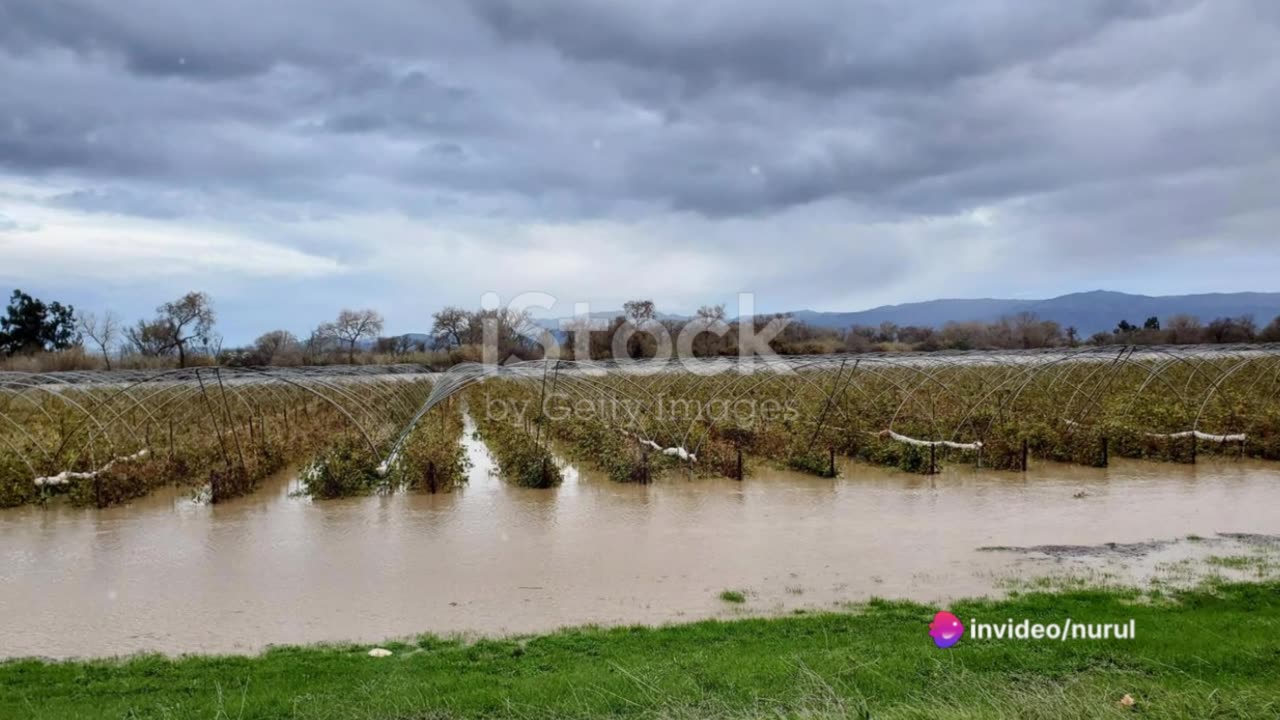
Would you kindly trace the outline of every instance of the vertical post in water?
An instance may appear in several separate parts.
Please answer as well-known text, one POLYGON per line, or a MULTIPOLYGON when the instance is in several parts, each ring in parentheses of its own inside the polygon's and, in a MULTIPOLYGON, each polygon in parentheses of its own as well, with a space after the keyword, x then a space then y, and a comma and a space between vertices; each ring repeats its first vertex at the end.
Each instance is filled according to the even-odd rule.
POLYGON ((930 457, 929 474, 936 474, 936 445, 931 442, 929 446, 930 450, 930 457))
POLYGON ((171 417, 168 422, 169 457, 169 461, 172 462, 174 455, 174 424, 171 417))
POLYGON ((1106 435, 1101 438, 1101 467, 1109 467, 1109 439, 1106 435))
POLYGON ((242 470, 246 470, 244 455, 236 429, 234 420, 230 412, 225 386, 222 380, 219 367, 214 367, 215 376, 218 382, 226 423, 233 438, 242 470))
POLYGON ((201 390, 201 394, 205 401, 209 414, 210 419, 214 426, 226 467, 231 469, 231 461, 221 431, 218 421, 216 412, 209 397, 201 375, 199 370, 196 370, 195 374, 201 390))
POLYGON ((743 456, 740 444, 736 449, 736 479, 740 481, 744 480, 744 471, 743 456))
POLYGON ((835 454, 834 445, 829 448, 829 475, 833 478, 837 476, 835 461, 835 454))
POLYGON ((1028 465, 1029 445, 1028 440, 1024 438, 1022 441, 1021 462, 1021 471, 1025 473, 1028 469, 1028 465))
POLYGON ((1193 430, 1190 436, 1191 448, 1191 463, 1195 465, 1197 458, 1197 452, 1198 440, 1193 430))

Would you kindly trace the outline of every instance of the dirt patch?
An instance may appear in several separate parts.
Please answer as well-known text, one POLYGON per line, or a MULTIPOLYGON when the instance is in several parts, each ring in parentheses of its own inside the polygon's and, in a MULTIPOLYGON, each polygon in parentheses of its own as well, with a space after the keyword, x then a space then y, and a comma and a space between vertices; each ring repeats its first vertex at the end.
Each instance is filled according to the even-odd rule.
POLYGON ((1153 541, 1133 543, 1105 543, 1097 545, 1041 545, 1025 547, 1007 546, 988 546, 976 548, 981 552, 1008 552, 1026 554, 1041 554, 1057 558, 1113 556, 1111 557, 1141 557, 1174 544, 1176 540, 1153 541))
POLYGON ((1218 537, 1234 540, 1243 544, 1271 547, 1280 547, 1280 535, 1257 534, 1251 533, 1217 533, 1218 537))

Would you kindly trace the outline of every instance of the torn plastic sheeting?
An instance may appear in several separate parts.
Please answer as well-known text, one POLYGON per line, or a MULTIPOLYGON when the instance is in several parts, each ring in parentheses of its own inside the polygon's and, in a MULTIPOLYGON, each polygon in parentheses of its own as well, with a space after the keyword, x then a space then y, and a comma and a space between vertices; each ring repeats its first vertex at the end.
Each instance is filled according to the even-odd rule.
POLYGON ((917 446, 929 447, 934 446, 938 446, 964 450, 980 450, 984 445, 979 441, 971 443, 960 443, 949 441, 930 441, 913 438, 897 433, 891 430, 886 430, 885 433, 891 438, 896 441, 917 446))
POLYGON ((108 470, 117 462, 134 460, 145 456, 149 453, 148 449, 143 449, 132 455, 114 459, 98 470, 90 472, 81 472, 65 471, 56 475, 35 478, 34 482, 35 486, 51 486, 68 484, 72 479, 91 479, 108 470))
POLYGON ((1165 434, 1153 433, 1146 433, 1147 437, 1160 438, 1181 439, 1194 436, 1198 439, 1216 442, 1244 442, 1248 438, 1247 434, 1242 433, 1238 434, 1214 435, 1198 431, 1184 431, 1182 432, 1165 434))

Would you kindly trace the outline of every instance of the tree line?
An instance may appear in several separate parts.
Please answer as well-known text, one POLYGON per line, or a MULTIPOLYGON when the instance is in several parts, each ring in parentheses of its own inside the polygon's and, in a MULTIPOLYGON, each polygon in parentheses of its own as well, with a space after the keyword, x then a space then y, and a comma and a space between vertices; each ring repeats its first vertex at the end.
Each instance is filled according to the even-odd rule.
POLYGON ((1074 326, 1065 327, 1054 321, 1041 319, 1033 313, 1021 313, 991 322, 949 322, 939 329, 916 326, 901 326, 886 322, 876 327, 854 326, 845 333, 845 348, 851 352, 1019 349, 1118 345, 1219 344, 1280 342, 1280 316, 1260 329, 1251 316, 1219 317, 1205 324, 1197 317, 1184 314, 1173 315, 1164 323, 1157 317, 1149 317, 1139 326, 1121 318, 1113 330, 1097 332, 1084 339, 1074 326))
POLYGON ((5 365, 34 369, 147 368, 221 364, 228 365, 314 364, 334 361, 353 363, 383 331, 383 317, 373 309, 343 309, 333 321, 321 323, 303 341, 284 329, 266 332, 247 347, 226 348, 217 329, 217 316, 212 298, 205 292, 193 291, 156 307, 154 316, 127 325, 115 312, 77 312, 72 305, 39 300, 19 289, 14 291, 0 321, 0 354, 9 361, 5 365))
MULTIPOLYGON (((245 366, 417 362, 441 369, 460 362, 485 360, 484 343, 491 339, 500 360, 541 358, 544 347, 558 346, 560 358, 602 360, 618 357, 641 358, 657 356, 663 338, 691 337, 689 352, 698 357, 734 356, 745 329, 739 320, 727 318, 724 305, 703 306, 690 318, 661 318, 652 299, 631 300, 613 317, 575 320, 555 329, 541 327, 529 313, 508 309, 470 310, 452 305, 433 313, 430 334, 384 336, 384 318, 374 309, 346 309, 301 337, 283 329, 267 331, 244 347, 224 347, 212 298, 206 292, 191 292, 157 306, 154 315, 126 325, 115 312, 79 312, 70 304, 43 301, 16 289, 0 321, 0 368, 47 370, 184 367, 215 364, 245 366)), ((991 322, 949 322, 940 328, 884 323, 874 327, 856 325, 844 330, 813 326, 782 314, 755 316, 750 332, 767 334, 769 348, 783 355, 911 351, 1027 349, 1122 344, 1208 344, 1280 342, 1280 316, 1260 329, 1252 317, 1219 317, 1205 324, 1193 316, 1149 317, 1139 325, 1122 318, 1112 330, 1082 338, 1076 328, 1023 312, 991 322)))

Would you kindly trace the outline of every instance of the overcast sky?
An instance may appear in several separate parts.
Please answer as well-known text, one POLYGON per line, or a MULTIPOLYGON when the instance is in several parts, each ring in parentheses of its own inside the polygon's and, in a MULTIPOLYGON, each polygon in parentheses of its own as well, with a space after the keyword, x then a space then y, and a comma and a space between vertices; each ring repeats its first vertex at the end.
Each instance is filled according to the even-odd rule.
POLYGON ((373 306, 388 316, 388 332, 426 331, 430 313, 444 304, 478 305, 481 293, 548 292, 562 300, 613 309, 632 296, 652 297, 663 310, 680 311, 754 291, 759 310, 844 310, 939 297, 1039 297, 1099 288, 1158 294, 1280 288, 1280 4, 1269 0, 923 0, 680 0, 217 0, 3 0, 0 4, 0 293, 15 288, 132 318, 189 289, 212 293, 227 340, 239 343, 277 325, 301 333, 347 306, 373 306))

